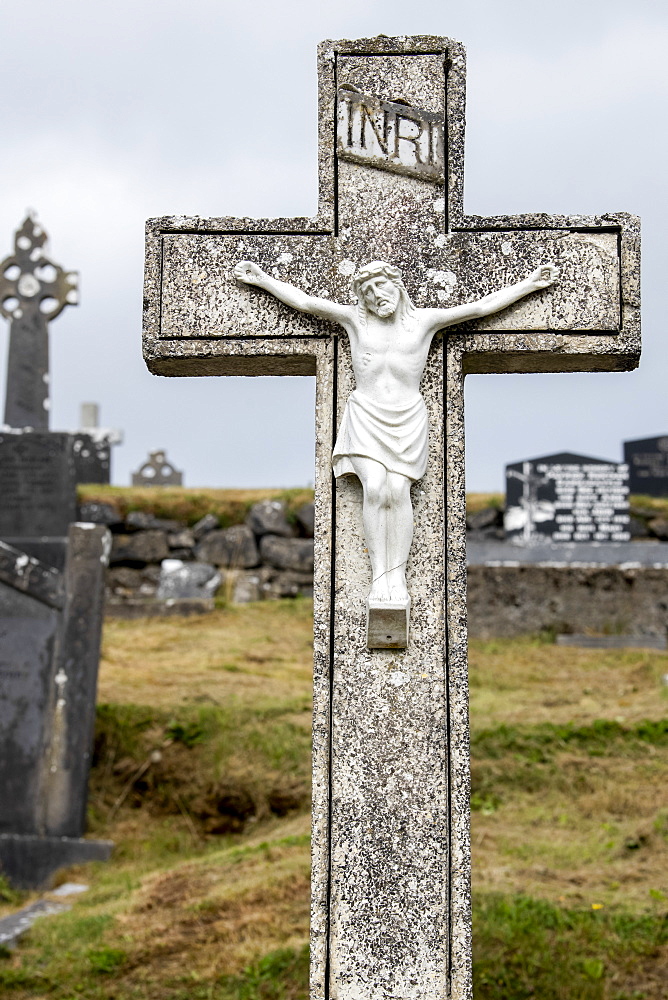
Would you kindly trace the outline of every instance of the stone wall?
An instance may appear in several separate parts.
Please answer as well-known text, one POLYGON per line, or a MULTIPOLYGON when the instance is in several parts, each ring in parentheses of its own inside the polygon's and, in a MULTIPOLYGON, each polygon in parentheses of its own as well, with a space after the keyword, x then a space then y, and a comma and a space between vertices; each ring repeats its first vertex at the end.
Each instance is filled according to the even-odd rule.
MULTIPOLYGON (((135 510, 122 519, 111 504, 86 502, 80 505, 79 519, 107 525, 111 529, 113 542, 106 584, 107 610, 112 613, 134 606, 139 614, 146 603, 161 599, 165 606, 182 598, 211 598, 218 595, 235 602, 313 595, 313 504, 306 504, 289 518, 282 502, 268 499, 252 506, 244 523, 222 528, 217 517, 209 513, 193 526, 135 510)), ((617 633, 665 636, 668 630, 668 569, 606 567, 548 567, 540 565, 468 567, 468 604, 470 636, 485 638, 541 633, 617 633)), ((487 510, 469 526, 469 538, 491 537, 500 530, 499 515, 487 510)))
POLYGON ((668 629, 668 568, 602 566, 582 568, 569 566, 549 567, 538 565, 510 566, 477 566, 468 568, 468 604, 469 634, 476 638, 508 637, 545 632, 558 633, 619 633, 637 635, 666 636, 668 629))
POLYGON ((78 515, 80 520, 106 525, 112 531, 112 548, 106 582, 107 608, 139 601, 209 598, 221 593, 232 602, 313 595, 313 504, 305 504, 289 519, 282 502, 266 500, 252 506, 244 524, 221 528, 217 516, 208 514, 191 527, 179 521, 160 519, 149 513, 135 511, 122 518, 112 504, 85 502, 80 505, 78 515))

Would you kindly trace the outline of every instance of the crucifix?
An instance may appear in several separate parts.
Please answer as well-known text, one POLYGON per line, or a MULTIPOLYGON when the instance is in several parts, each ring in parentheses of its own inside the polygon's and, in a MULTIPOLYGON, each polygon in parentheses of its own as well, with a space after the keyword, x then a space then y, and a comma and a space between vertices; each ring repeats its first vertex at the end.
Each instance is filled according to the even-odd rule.
POLYGON ((316 423, 311 995, 314 1000, 426 1000, 466 998, 471 991, 469 805, 463 387, 465 373, 629 370, 640 358, 638 220, 621 213, 600 218, 535 215, 487 218, 465 216, 462 207, 465 61, 462 44, 444 37, 381 37, 322 43, 319 49, 319 213, 314 219, 159 218, 147 223, 144 353, 150 371, 168 376, 316 374, 316 423), (334 312, 340 306, 353 318, 370 292, 378 305, 392 293, 373 280, 398 270, 412 309, 442 313, 522 285, 497 311, 459 313, 452 325, 437 323, 424 350, 424 370, 419 385, 429 428, 426 462, 410 467, 424 474, 410 481, 412 541, 404 564, 412 627, 391 607, 385 621, 374 621, 366 603, 374 582, 363 517, 363 490, 353 448, 339 446, 366 355, 334 312), (274 293, 283 285, 330 306, 304 311, 274 293), (252 280, 254 267, 274 285, 252 280))
POLYGON ((47 241, 47 234, 29 214, 16 232, 14 253, 0 262, 0 312, 10 323, 10 330, 4 422, 8 427, 49 430, 49 357, 48 322, 57 317, 66 305, 77 303, 77 273, 66 271, 47 257, 43 249, 47 241))

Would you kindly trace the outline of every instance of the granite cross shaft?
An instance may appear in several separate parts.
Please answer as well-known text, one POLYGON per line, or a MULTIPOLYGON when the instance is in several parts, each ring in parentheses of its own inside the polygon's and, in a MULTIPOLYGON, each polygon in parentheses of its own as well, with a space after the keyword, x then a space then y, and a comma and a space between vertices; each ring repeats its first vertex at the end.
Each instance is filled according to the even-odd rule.
POLYGON ((10 321, 10 333, 4 422, 8 427, 49 430, 49 356, 48 321, 57 317, 66 305, 77 303, 77 273, 65 271, 46 257, 43 250, 48 236, 29 214, 15 235, 15 252, 0 263, 0 313, 10 321))
POLYGON ((625 370, 636 366, 639 356, 638 229, 630 216, 476 218, 462 215, 465 55, 461 44, 443 37, 380 38, 322 43, 319 50, 319 213, 315 219, 161 218, 147 223, 144 356, 151 371, 162 376, 316 374, 316 567, 315 571, 311 996, 341 1000, 463 998, 470 994, 469 748, 467 702, 463 380, 466 372, 625 370), (457 327, 434 339, 421 387, 430 414, 430 456, 426 476, 412 488, 416 530, 406 573, 412 601, 410 642, 406 650, 367 649, 364 599, 371 581, 361 522, 361 489, 356 479, 331 479, 331 452, 338 420, 353 385, 349 346, 341 328, 291 310, 266 293, 236 284, 231 269, 243 258, 312 294, 350 302, 350 276, 360 265, 377 258, 401 267, 408 292, 417 306, 455 305, 522 279, 539 264, 552 261, 560 270, 559 284, 488 318, 457 327))

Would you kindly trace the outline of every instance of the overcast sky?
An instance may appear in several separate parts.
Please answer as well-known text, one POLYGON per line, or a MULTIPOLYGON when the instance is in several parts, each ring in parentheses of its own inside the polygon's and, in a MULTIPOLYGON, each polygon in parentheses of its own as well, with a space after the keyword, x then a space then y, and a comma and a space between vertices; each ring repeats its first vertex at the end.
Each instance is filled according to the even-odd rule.
MULTIPOLYGON (((467 393, 468 489, 501 489, 504 463, 556 451, 573 451, 619 460, 622 439, 668 433, 665 383, 668 370, 668 332, 665 321, 668 148, 668 7, 648 0, 561 0, 557 5, 525 0, 401 0, 341 0, 322 9, 312 0, 254 0, 253 4, 220 0, 116 0, 112 3, 85 0, 0 0, 2 139, 0 158, 0 259, 11 252, 14 232, 30 207, 50 234, 49 254, 58 263, 81 274, 81 302, 51 324, 52 429, 78 428, 80 402, 98 401, 103 425, 123 429, 126 443, 113 451, 113 482, 124 485, 150 449, 164 448, 190 486, 293 486, 313 481, 313 384, 311 379, 165 379, 149 375, 141 358, 141 296, 144 219, 167 214, 282 216, 316 213, 316 44, 324 38, 354 38, 385 34, 440 34, 460 39, 468 49, 467 143, 465 209, 474 214, 632 212, 643 216, 643 361, 634 374, 469 377, 467 393)), ((1 323, 0 383, 5 384, 7 324, 1 323)))

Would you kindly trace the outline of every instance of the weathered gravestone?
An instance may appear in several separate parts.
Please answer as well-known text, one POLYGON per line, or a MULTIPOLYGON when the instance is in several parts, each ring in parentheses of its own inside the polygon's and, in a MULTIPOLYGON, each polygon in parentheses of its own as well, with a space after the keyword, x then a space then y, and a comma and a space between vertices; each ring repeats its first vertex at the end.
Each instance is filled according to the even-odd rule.
POLYGON ((149 457, 132 476, 132 486, 161 486, 172 485, 181 486, 183 482, 183 474, 175 468, 168 459, 164 450, 157 450, 149 453, 149 457))
MULTIPOLYGON (((463 376, 468 372, 624 370, 636 367, 639 355, 638 227, 631 216, 478 218, 463 215, 464 51, 460 43, 442 37, 380 38, 322 43, 319 52, 320 211, 315 219, 161 218, 147 223, 144 354, 150 370, 163 376, 317 374, 316 465, 311 997, 316 998, 462 998, 470 995, 469 741, 467 711, 463 376), (266 292, 236 282, 232 271, 244 259, 322 302, 352 303, 350 278, 371 260, 401 267, 407 296, 418 309, 460 305, 526 279, 540 264, 556 264, 560 282, 496 315, 470 322, 432 340, 420 389, 428 412, 429 448, 425 475, 412 489, 414 535, 405 572, 412 605, 408 648, 368 648, 366 599, 372 580, 362 521, 362 489, 356 477, 332 478, 332 446, 354 384, 352 351, 340 325, 293 309, 266 292)), ((403 347, 415 330, 404 298, 406 324, 399 336, 403 347)), ((392 344, 379 335, 377 350, 391 352, 392 344)), ((372 318, 368 330, 382 329, 372 318)))
POLYGON ((668 496, 668 436, 659 436, 646 439, 638 439, 624 442, 624 460, 629 469, 629 491, 634 494, 640 494, 658 497, 668 496))
POLYGON ((574 453, 560 453, 540 457, 506 466, 506 502, 504 522, 506 536, 510 541, 526 545, 550 542, 626 542, 630 540, 630 520, 628 500, 628 466, 623 463, 616 463, 574 453))
POLYGON ((103 526, 75 524, 69 528, 66 564, 63 573, 0 541, 0 803, 0 871, 17 887, 41 887, 53 872, 65 865, 109 857, 110 842, 83 840, 88 780, 94 728, 97 674, 103 610, 102 580, 110 548, 110 533, 103 526))

